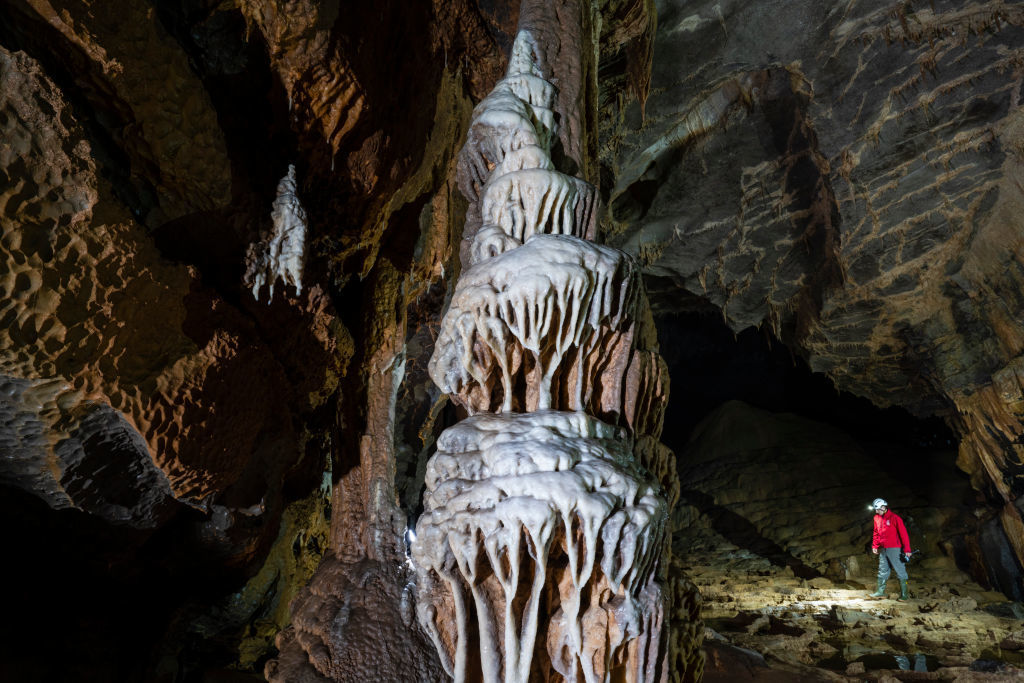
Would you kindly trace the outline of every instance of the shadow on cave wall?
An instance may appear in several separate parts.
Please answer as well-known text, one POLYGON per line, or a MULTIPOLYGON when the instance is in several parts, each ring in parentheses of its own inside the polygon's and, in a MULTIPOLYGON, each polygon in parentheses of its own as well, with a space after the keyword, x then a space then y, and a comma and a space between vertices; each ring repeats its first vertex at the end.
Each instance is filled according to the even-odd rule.
POLYGON ((837 390, 827 377, 812 372, 801 358, 794 355, 766 329, 749 328, 737 334, 725 325, 716 314, 688 313, 658 318, 657 325, 661 352, 667 363, 673 380, 662 441, 679 452, 698 423, 726 401, 736 399, 773 412, 790 412, 837 427, 865 442, 885 442, 900 446, 910 452, 929 452, 943 449, 956 450, 957 440, 940 417, 919 419, 898 408, 879 409, 868 400, 837 390))
POLYGON ((171 520, 156 532, 113 526, 75 509, 54 510, 34 496, 9 487, 0 487, 0 512, 5 522, 4 618, 0 623, 0 639, 5 645, 5 654, 0 659, 0 681, 60 681, 73 680, 83 683, 118 681, 200 680, 186 674, 192 664, 196 672, 231 665, 232 643, 218 636, 187 644, 182 654, 153 647, 175 628, 175 621, 200 615, 209 605, 244 581, 243 571, 225 569, 219 559, 203 549, 195 531, 200 512, 178 505, 171 520), (169 655, 174 664, 170 677, 160 675, 163 656, 169 655))

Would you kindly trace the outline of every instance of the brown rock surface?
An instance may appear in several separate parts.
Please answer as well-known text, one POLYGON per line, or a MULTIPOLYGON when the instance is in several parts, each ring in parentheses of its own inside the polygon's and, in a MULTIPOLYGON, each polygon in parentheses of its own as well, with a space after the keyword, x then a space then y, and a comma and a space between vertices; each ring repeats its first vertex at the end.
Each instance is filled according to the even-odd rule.
MULTIPOLYGON (((97 177, 89 146, 56 86, 26 56, 4 53, 4 109, 7 113, 9 138, 23 143, 5 148, 12 154, 5 165, 11 181, 2 215, 6 335, 0 342, 16 416, 9 430, 30 419, 38 436, 18 443, 34 450, 15 457, 40 464, 68 459, 58 453, 67 438, 83 444, 94 469, 102 470, 101 461, 116 454, 141 463, 149 458, 161 470, 176 498, 195 505, 236 481, 259 448, 255 440, 260 431, 286 439, 293 426, 275 414, 273 397, 284 392, 284 381, 265 347, 241 342, 251 326, 200 285, 193 271, 164 262, 140 229, 110 196, 110 187, 97 177), (104 438, 101 427, 76 434, 89 422, 107 422, 118 437, 104 438), (210 331, 203 319, 210 309, 228 324, 210 331), (212 408, 230 402, 237 407, 232 411, 212 408)), ((56 493, 57 506, 90 507, 56 493)), ((81 473, 86 491, 102 484, 81 473)), ((61 488, 82 486, 63 481, 61 488)))
POLYGON ((407 568, 363 560, 351 565, 330 557, 318 569, 313 580, 298 597, 293 606, 292 626, 278 634, 277 647, 283 654, 268 665, 265 674, 270 683, 302 681, 306 682, 346 680, 442 681, 447 680, 432 648, 415 626, 413 584, 407 568))
POLYGON ((919 415, 942 415, 962 438, 960 462, 1003 515, 1003 529, 1020 563, 1024 562, 1021 515, 1020 392, 1016 386, 1022 335, 1020 308, 1021 162, 1020 64, 1024 17, 1017 5, 998 2, 911 2, 898 6, 860 0, 841 6, 824 3, 664 3, 660 7, 646 120, 638 103, 609 102, 603 110, 602 140, 611 213, 603 228, 609 241, 641 259, 656 312, 716 307, 734 330, 765 323, 840 388, 867 397, 880 406, 900 405, 919 415))
MULTIPOLYGON (((49 543, 77 550, 75 592, 92 577, 96 594, 71 601, 69 627, 85 641, 104 638, 124 649, 107 661, 80 662, 82 676, 115 677, 114 667, 144 672, 157 655, 161 627, 196 607, 183 607, 182 593, 205 579, 211 587, 248 578, 231 573, 256 568, 276 537, 282 513, 282 479, 320 475, 323 453, 302 461, 308 444, 322 445, 323 426, 310 429, 309 418, 330 400, 353 349, 329 298, 318 284, 298 307, 245 310, 235 290, 217 291, 224 278, 202 269, 211 263, 196 249, 188 265, 169 259, 154 235, 169 235, 166 222, 154 233, 146 230, 174 217, 179 227, 205 221, 229 198, 231 175, 208 93, 189 68, 187 57, 145 7, 133 5, 114 18, 115 5, 70 4, 55 11, 45 3, 13 3, 2 8, 0 42, 12 41, 41 57, 0 48, 0 127, 0 272, 2 333, 0 339, 2 482, 42 499, 52 510, 26 506, 27 529, 45 529, 22 550, 49 543), (140 591, 139 574, 154 568, 175 575, 175 586, 150 599, 153 608, 140 614, 125 605, 108 573, 121 579, 125 591, 140 591), (92 602, 111 601, 108 611, 96 611, 92 602), (81 534, 74 544, 61 539, 61 534, 81 534), (129 622, 138 626, 130 637, 122 631, 129 622)), ((4 635, 16 655, 4 662, 4 676, 16 680, 30 671, 62 678, 75 657, 39 658, 36 616, 12 609, 25 628, 4 635)), ((26 593, 40 596, 33 610, 49 611, 60 592, 54 592, 52 572, 27 566, 16 571, 26 593)), ((168 628, 167 643, 194 649, 195 637, 168 628)), ((176 253, 186 253, 194 232, 177 233, 176 253)), ((242 628, 226 616, 218 628, 242 628)), ((287 574, 285 581, 304 581, 302 574, 287 574)), ((197 601, 217 602, 207 590, 197 601)))
POLYGON ((61 70, 73 83, 76 97, 84 97, 97 112, 102 112, 120 150, 127 155, 131 170, 127 182, 138 195, 148 193, 152 196, 128 203, 149 229, 192 212, 214 209, 226 204, 230 197, 230 168, 225 143, 210 99, 190 67, 187 57, 160 23, 157 15, 146 2, 94 3, 77 0, 17 0, 9 4, 8 29, 27 45, 42 47, 55 69, 61 70))

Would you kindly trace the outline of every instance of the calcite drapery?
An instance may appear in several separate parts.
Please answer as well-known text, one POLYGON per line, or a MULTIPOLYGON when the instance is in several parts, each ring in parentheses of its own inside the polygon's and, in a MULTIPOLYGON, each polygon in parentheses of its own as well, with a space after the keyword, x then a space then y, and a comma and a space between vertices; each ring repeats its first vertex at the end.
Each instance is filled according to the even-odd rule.
POLYGON ((653 478, 634 457, 634 434, 643 445, 636 453, 668 474, 671 452, 656 446, 667 383, 664 363, 636 327, 645 323, 647 304, 635 264, 621 252, 592 243, 597 212, 595 188, 584 181, 555 171, 550 147, 558 132, 552 107, 557 98, 528 25, 521 24, 506 77, 477 107, 459 163, 460 186, 470 202, 466 230, 470 242, 466 270, 459 279, 428 368, 433 380, 472 415, 444 432, 428 465, 424 506, 410 549, 418 574, 418 617, 438 649, 444 668, 456 680, 666 681, 668 643, 665 603, 667 501, 663 482, 653 478))
POLYGON ((435 383, 474 413, 488 410, 549 409, 559 402, 559 395, 565 395, 564 408, 576 410, 586 409, 594 396, 594 369, 629 351, 621 347, 635 315, 640 286, 634 263, 621 252, 573 237, 538 235, 523 246, 473 266, 460 278, 428 368, 435 383), (520 375, 527 381, 524 396, 514 396, 520 375))
MULTIPOLYGON (((481 652, 503 652, 503 657, 481 657, 480 666, 484 680, 503 680, 531 681, 532 653, 537 636, 540 605, 559 608, 547 629, 547 648, 553 669, 573 681, 578 661, 586 680, 599 680, 615 666, 619 648, 641 634, 652 632, 648 621, 661 618, 660 593, 652 578, 663 548, 667 506, 659 486, 650 482, 631 460, 630 441, 623 432, 582 413, 540 411, 526 414, 475 415, 444 432, 428 468, 425 508, 431 512, 419 522, 415 557, 417 564, 436 570, 421 572, 427 593, 442 587, 453 595, 453 602, 429 603, 423 621, 439 650, 445 668, 457 678, 469 668, 469 599, 475 609, 481 652), (618 623, 618 629, 607 643, 595 624, 618 623), (553 585, 563 594, 549 595, 553 585)), ((641 662, 644 670, 655 671, 657 660, 641 662)), ((657 657, 657 643, 644 660, 657 657)))

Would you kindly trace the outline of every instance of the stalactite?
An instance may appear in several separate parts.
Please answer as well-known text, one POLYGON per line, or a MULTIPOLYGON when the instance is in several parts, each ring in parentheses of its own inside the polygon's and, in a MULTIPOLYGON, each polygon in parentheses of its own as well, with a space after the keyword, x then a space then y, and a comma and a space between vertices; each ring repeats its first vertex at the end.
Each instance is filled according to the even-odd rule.
POLYGON ((251 288, 254 298, 259 299, 262 288, 269 284, 268 302, 273 299, 274 287, 278 277, 287 285, 295 286, 297 293, 301 293, 302 286, 301 282, 305 247, 306 213, 297 196, 295 165, 289 165, 288 171, 279 183, 271 211, 272 229, 268 236, 251 247, 247 257, 247 269, 244 282, 251 288))

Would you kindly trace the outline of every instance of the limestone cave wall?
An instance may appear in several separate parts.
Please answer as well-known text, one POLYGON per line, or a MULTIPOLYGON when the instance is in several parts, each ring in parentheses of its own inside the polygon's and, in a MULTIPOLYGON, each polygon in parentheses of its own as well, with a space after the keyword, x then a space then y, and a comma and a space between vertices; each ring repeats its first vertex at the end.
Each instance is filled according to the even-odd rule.
POLYGON ((756 325, 767 329, 841 389, 871 400, 878 407, 899 406, 921 417, 942 417, 959 439, 958 464, 985 495, 998 521, 1014 579, 1004 588, 1019 591, 1024 546, 1020 368, 1022 329, 1021 306, 1022 112, 1020 106, 1023 9, 1017 3, 941 2, 764 3, 660 2, 650 92, 645 103, 608 99, 602 111, 602 172, 609 192, 604 234, 643 263, 656 314, 715 310, 734 332, 756 325))

